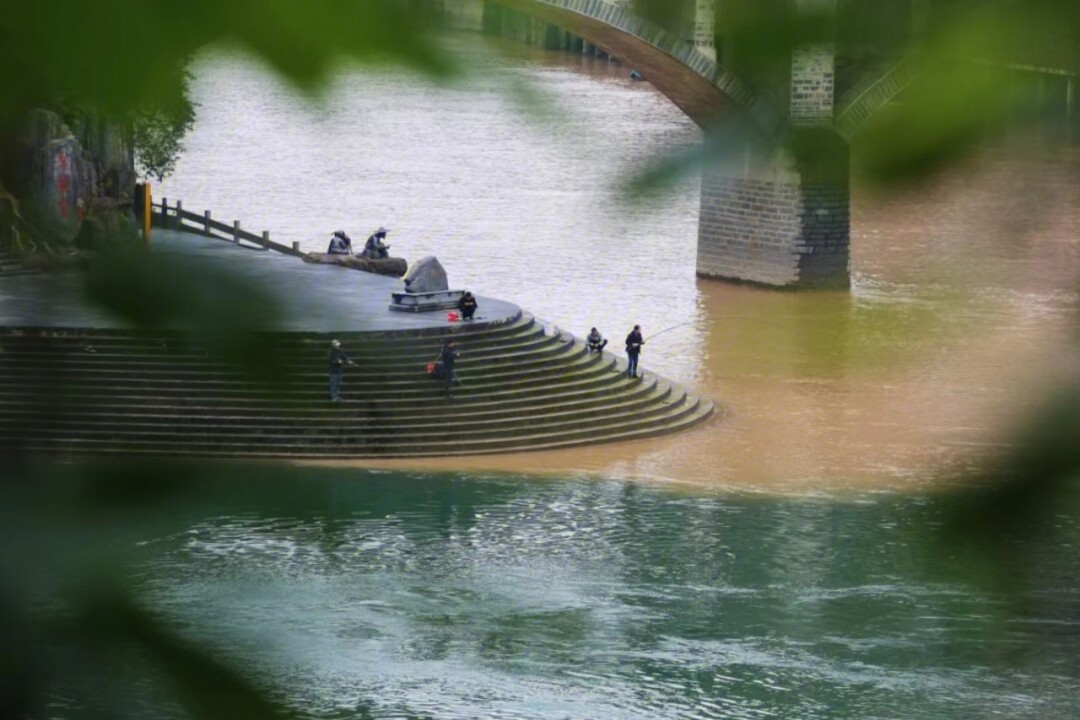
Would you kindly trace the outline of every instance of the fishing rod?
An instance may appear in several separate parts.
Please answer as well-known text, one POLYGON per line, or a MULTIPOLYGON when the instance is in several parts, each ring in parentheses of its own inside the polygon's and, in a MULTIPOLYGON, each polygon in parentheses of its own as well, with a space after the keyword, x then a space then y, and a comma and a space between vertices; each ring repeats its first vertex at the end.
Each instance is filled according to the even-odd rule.
POLYGON ((697 319, 681 323, 662 329, 662 330, 652 334, 642 340, 643 343, 647 340, 651 339, 659 335, 667 332, 674 329, 688 325, 693 324, 697 322, 697 319))

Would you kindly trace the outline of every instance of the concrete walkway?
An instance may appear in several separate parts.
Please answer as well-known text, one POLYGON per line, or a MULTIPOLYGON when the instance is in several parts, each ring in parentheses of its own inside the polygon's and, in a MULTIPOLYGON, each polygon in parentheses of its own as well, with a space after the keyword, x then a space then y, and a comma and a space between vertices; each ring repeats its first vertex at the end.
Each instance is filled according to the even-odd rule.
MULTIPOLYGON (((224 241, 176 231, 155 229, 152 236, 152 247, 155 252, 193 255, 225 264, 238 277, 259 284, 280 300, 284 316, 281 330, 325 332, 409 330, 461 325, 448 322, 446 311, 413 314, 388 310, 391 292, 405 289, 401 280, 334 266, 305 263, 299 259, 274 252, 249 249, 224 241)), ((86 305, 81 296, 82 281, 77 271, 0 278, 0 326, 119 328, 124 324, 86 305)), ((478 295, 477 321, 501 322, 516 315, 521 309, 510 303, 478 295)), ((457 289, 453 281, 454 269, 452 263, 445 263, 452 288, 457 289)))

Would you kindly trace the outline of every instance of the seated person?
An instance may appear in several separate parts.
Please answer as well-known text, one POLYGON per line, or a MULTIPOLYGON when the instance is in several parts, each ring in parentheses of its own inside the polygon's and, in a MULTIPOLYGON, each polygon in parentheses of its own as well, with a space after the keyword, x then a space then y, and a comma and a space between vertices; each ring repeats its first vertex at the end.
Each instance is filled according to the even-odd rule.
POLYGON ((471 292, 466 291, 463 296, 459 301, 458 308, 461 313, 464 320, 472 320, 478 304, 471 292))
POLYGON ((351 255, 352 253, 351 240, 343 230, 337 230, 332 237, 326 254, 351 255))
POLYGON ((601 352, 608 342, 601 334, 596 327, 593 327, 588 335, 586 339, 588 352, 601 352))
POLYGON ((381 227, 367 239, 364 249, 361 253, 361 257, 372 259, 384 259, 389 257, 389 246, 383 242, 389 230, 385 227, 381 227))

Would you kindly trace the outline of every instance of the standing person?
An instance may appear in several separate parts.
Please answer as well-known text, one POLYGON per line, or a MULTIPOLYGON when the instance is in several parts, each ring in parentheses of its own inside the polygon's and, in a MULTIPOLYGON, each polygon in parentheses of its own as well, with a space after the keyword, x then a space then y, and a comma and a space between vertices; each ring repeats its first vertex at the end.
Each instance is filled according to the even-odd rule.
POLYGON ((641 331, 640 325, 635 325, 632 331, 626 338, 626 349, 628 360, 627 376, 637 378, 637 374, 639 357, 644 341, 641 331))
POLYGON ((333 254, 352 255, 351 238, 342 230, 337 230, 333 234, 326 254, 333 254))
POLYGON ((355 362, 351 360, 342 348, 341 343, 335 339, 331 341, 331 349, 329 355, 329 394, 331 402, 337 404, 341 402, 341 387, 343 371, 346 365, 355 366, 355 362))
POLYGON ((471 321, 478 306, 478 304, 471 292, 466 291, 458 304, 458 308, 461 313, 464 320, 471 321))
POLYGON ((447 397, 450 398, 452 384, 456 378, 454 367, 459 356, 455 341, 451 339, 444 344, 440 351, 437 365, 441 367, 442 378, 444 383, 444 389, 447 397))
POLYGON ((608 343, 596 327, 593 327, 588 335, 586 339, 587 343, 587 352, 591 353, 594 352, 600 353, 608 343))
POLYGON ((382 226, 367 239, 364 249, 361 254, 362 257, 372 259, 384 259, 389 257, 389 246, 383 242, 389 230, 386 227, 382 226))

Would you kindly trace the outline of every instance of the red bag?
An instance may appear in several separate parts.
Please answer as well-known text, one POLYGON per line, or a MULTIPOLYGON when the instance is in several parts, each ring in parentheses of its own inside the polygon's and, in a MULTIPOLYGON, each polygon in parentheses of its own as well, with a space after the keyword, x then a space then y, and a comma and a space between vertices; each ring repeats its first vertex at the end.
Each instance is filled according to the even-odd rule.
POLYGON ((459 313, 452 311, 448 313, 447 318, 449 322, 457 322, 460 318, 459 313))
POLYGON ((436 363, 432 362, 431 362, 426 365, 426 372, 427 374, 431 374, 434 372, 436 363))

